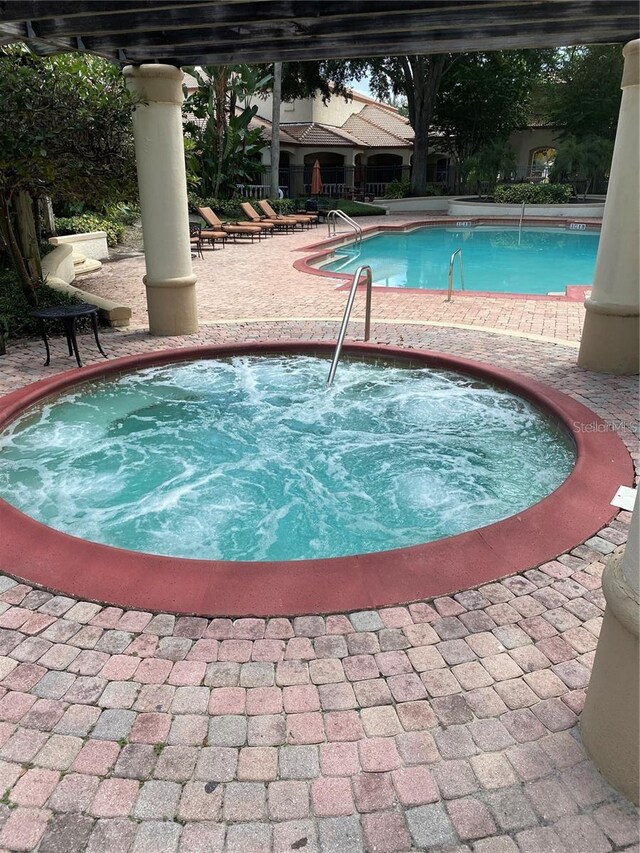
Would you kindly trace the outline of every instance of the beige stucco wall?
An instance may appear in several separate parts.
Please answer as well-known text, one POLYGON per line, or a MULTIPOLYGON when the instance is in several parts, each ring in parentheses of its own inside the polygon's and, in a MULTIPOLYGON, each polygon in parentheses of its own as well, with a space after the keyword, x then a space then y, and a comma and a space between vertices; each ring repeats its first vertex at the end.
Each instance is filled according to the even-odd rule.
MULTIPOLYGON (((350 116, 361 111, 365 104, 356 100, 345 102, 343 97, 333 96, 325 106, 321 97, 304 99, 298 99, 290 103, 282 102, 280 118, 281 123, 314 122, 341 127, 350 116)), ((254 102, 258 107, 258 115, 270 121, 272 117, 272 98, 270 94, 266 97, 258 99, 254 102)))
MULTIPOLYGON (((280 118, 281 123, 308 122, 312 121, 313 110, 312 99, 302 99, 289 103, 282 103, 281 107, 280 118)), ((272 117, 272 98, 270 94, 263 98, 256 98, 254 103, 258 108, 258 116, 271 121, 272 117)))
POLYGON ((637 804, 640 796, 639 739, 640 723, 639 642, 640 620, 639 600, 640 502, 635 508, 624 555, 614 554, 609 558, 603 577, 603 591, 607 604, 581 720, 581 732, 585 747, 604 776, 627 797, 637 804))
POLYGON ((557 141, 558 131, 551 128, 541 127, 543 128, 527 128, 522 130, 518 130, 512 133, 509 139, 515 150, 517 155, 517 173, 519 177, 525 177, 529 172, 531 153, 532 149, 557 146, 557 141))

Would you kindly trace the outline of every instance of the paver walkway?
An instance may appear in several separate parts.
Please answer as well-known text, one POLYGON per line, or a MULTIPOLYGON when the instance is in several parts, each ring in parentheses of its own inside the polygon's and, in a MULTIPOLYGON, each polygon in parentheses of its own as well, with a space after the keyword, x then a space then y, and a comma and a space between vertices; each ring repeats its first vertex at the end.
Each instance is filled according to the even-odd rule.
MULTIPOLYGON (((256 319, 307 318, 339 318, 344 310, 345 292, 334 289, 337 281, 297 271, 293 267, 293 262, 313 252, 298 251, 303 247, 323 241, 327 236, 326 227, 320 226, 312 230, 286 235, 280 234, 258 243, 229 243, 224 249, 204 250, 205 257, 194 261, 194 272, 198 275, 197 294, 201 322, 256 319)), ((490 298, 458 295, 448 304, 442 294, 379 290, 374 293, 374 317, 393 320, 430 321, 506 329, 578 341, 584 310, 581 303, 532 299, 490 298)), ((104 266, 100 272, 80 279, 77 285, 102 296, 121 300, 133 309, 132 325, 147 326, 144 286, 142 282, 145 260, 140 256, 104 266)), ((366 227, 381 224, 390 225, 411 221, 416 217, 395 215, 383 217, 371 217, 361 220, 366 227)), ((358 316, 361 310, 357 303, 354 316, 358 316)))
MULTIPOLYGON (((409 853, 601 853, 638 850, 637 812, 604 781, 585 754, 577 728, 604 608, 600 579, 606 556, 626 541, 630 514, 621 511, 605 530, 558 559, 514 577, 432 601, 358 613, 271 619, 210 619, 128 611, 54 595, 0 575, 0 850, 124 853, 286 853, 409 853)), ((620 434, 638 461, 635 380, 589 374, 575 367, 576 348, 482 331, 378 321, 371 337, 378 342, 443 350, 518 370, 561 389, 593 408, 620 434)), ((167 347, 238 340, 336 337, 336 322, 227 323, 203 326, 196 338, 154 339, 143 333, 104 333, 104 348, 113 356, 167 347)), ((42 368, 42 343, 25 341, 11 346, 0 379, 2 393, 70 365, 61 341, 55 340, 51 368, 42 368)), ((87 361, 94 351, 89 337, 79 343, 87 361)), ((510 317, 509 329, 522 329, 522 313, 510 317)), ((229 278, 229 289, 240 293, 245 285, 229 278)), ((273 287, 273 304, 289 306, 273 287)), ((231 295, 221 300, 232 310, 231 295)))

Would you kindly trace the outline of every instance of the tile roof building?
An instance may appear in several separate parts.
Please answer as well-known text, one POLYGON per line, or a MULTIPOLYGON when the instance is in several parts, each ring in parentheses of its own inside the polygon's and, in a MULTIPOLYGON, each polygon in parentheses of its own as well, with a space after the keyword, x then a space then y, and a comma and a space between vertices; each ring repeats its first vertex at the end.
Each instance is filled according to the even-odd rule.
MULTIPOLYGON (((302 99, 282 103, 280 115, 280 166, 279 183, 283 194, 292 197, 310 194, 311 168, 317 159, 320 163, 324 194, 338 196, 361 193, 365 195, 382 196, 388 182, 409 177, 413 147, 414 132, 408 120, 396 107, 383 103, 352 89, 350 100, 335 95, 325 104, 320 97, 302 99)), ((518 155, 518 177, 528 177, 544 169, 547 151, 553 149, 555 130, 541 123, 533 124, 512 134, 511 141, 518 155)), ((266 168, 262 184, 244 188, 245 195, 265 195, 269 186, 272 101, 270 96, 253 101, 259 110, 251 125, 261 127, 266 144, 262 152, 262 164, 266 168)), ((453 171, 451 158, 441 137, 432 133, 427 168, 427 181, 447 186, 453 182, 453 171)), ((196 87, 196 80, 187 76, 185 82, 188 90, 196 87)))

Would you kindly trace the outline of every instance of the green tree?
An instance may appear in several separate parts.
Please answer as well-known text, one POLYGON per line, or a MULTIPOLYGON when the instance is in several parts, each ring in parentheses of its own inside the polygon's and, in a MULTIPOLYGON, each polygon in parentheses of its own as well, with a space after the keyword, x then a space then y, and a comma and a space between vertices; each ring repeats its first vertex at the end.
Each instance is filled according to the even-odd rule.
POLYGON ((526 125, 531 105, 531 96, 543 70, 548 68, 553 59, 553 50, 514 50, 460 55, 457 62, 451 65, 443 78, 435 105, 433 120, 435 125, 444 135, 442 143, 449 151, 457 163, 461 164, 496 140, 506 140, 515 128, 526 125))
POLYGON ((189 141, 186 147, 187 165, 191 183, 196 183, 200 196, 231 197, 237 183, 253 182, 258 165, 255 161, 264 145, 261 127, 249 127, 258 110, 257 105, 251 103, 253 98, 266 88, 271 75, 264 75, 259 66, 237 65, 218 66, 191 67, 184 69, 197 79, 199 86, 184 102, 183 111, 185 117, 184 128, 189 141))
POLYGON ((568 181, 572 184, 575 195, 582 194, 585 199, 589 190, 597 179, 605 176, 609 169, 613 152, 613 140, 592 135, 579 139, 574 136, 565 136, 560 143, 550 175, 552 181, 568 181))
POLYGON ((574 137, 579 140, 588 137, 599 137, 611 140, 615 139, 621 96, 620 86, 623 66, 621 45, 595 45, 559 50, 554 83, 547 92, 550 117, 561 129, 561 136, 574 137))
POLYGON ((496 139, 491 142, 486 143, 480 150, 466 159, 463 164, 463 171, 466 181, 475 185, 479 196, 490 194, 495 187, 499 176, 503 178, 508 177, 515 170, 517 163, 516 153, 509 141, 502 139, 496 139))
MULTIPOLYGON (((319 95, 325 103, 333 96, 349 98, 349 83, 353 78, 360 79, 366 69, 366 64, 358 60, 324 60, 324 61, 294 62, 283 63, 282 74, 282 100, 286 102, 319 95)), ((271 69, 272 65, 265 68, 271 69)))
POLYGON ((135 165, 131 120, 134 105, 119 70, 104 60, 84 54, 64 54, 47 57, 36 56, 19 43, 0 50, 0 236, 30 304, 36 304, 40 267, 37 229, 34 223, 34 202, 46 195, 60 201, 82 201, 99 210, 112 201, 135 198, 135 165))
MULTIPOLYGON (((427 160, 429 137, 436 101, 441 84, 458 59, 453 54, 437 54, 435 55, 415 55, 388 57, 372 59, 365 62, 371 76, 371 89, 382 99, 405 97, 409 121, 414 131, 413 154, 409 194, 415 196, 426 194, 427 160)), ((362 60, 355 70, 362 72, 362 60)))

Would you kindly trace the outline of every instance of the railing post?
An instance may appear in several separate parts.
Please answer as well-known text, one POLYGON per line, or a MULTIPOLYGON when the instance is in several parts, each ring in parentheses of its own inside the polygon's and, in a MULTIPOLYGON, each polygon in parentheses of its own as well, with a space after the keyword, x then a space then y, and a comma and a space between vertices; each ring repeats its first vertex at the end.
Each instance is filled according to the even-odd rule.
POLYGON ((369 339, 372 283, 372 269, 368 266, 360 266, 354 275, 339 332, 336 345, 327 380, 327 388, 332 385, 342 348, 347 328, 361 275, 365 271, 367 278, 367 298, 365 312, 365 341, 369 339))
POLYGON ((371 315, 372 295, 372 271, 370 267, 366 265, 365 269, 366 275, 366 293, 365 316, 364 341, 368 341, 370 336, 371 315))

